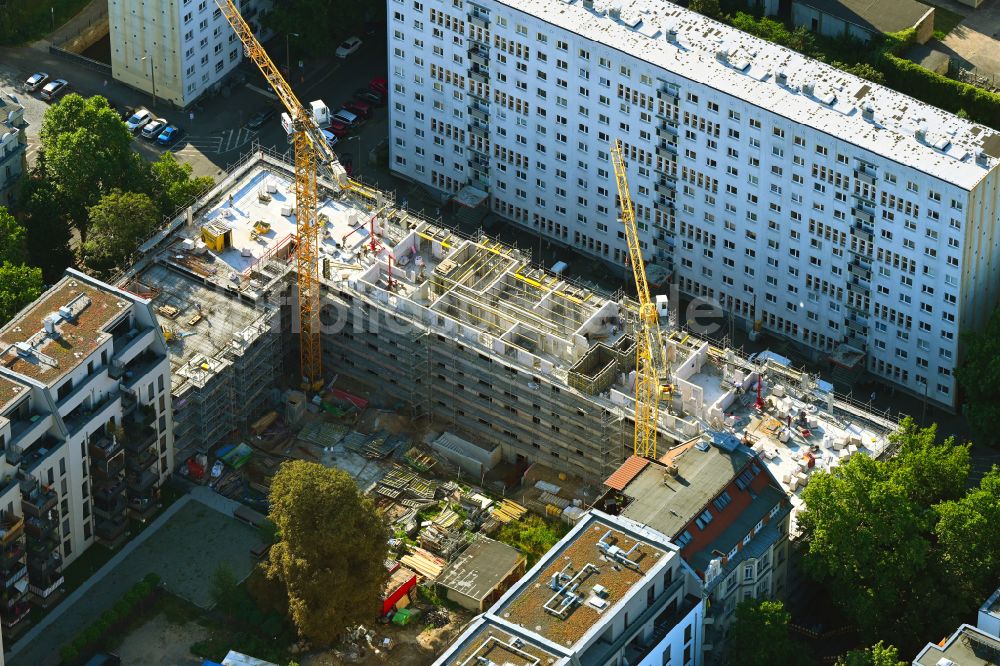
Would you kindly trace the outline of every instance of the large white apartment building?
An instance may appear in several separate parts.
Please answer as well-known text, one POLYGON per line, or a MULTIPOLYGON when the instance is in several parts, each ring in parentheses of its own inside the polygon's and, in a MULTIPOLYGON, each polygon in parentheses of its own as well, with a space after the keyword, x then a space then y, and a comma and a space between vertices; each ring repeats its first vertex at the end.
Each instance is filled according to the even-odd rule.
MULTIPOLYGON (((112 74, 115 79, 184 108, 218 83, 243 60, 243 47, 214 0, 108 0, 112 64, 112 74)), ((273 8, 273 0, 235 0, 240 12, 261 40, 268 35, 260 31, 260 16, 273 8)))
POLYGON ((838 358, 862 358, 872 373, 951 409, 956 405, 955 367, 961 330, 979 327, 996 304, 1000 279, 1000 134, 666 2, 644 0, 604 3, 587 0, 388 0, 391 166, 398 174, 450 194, 468 185, 488 193, 492 211, 599 259, 622 266, 627 252, 618 212, 608 144, 617 137, 623 141, 646 260, 664 264, 683 294, 714 299, 746 326, 755 325, 795 341, 817 358, 839 350, 838 358))
POLYGON ((29 613, 29 601, 46 606, 57 597, 63 582, 61 570, 96 541, 111 546, 123 540, 129 516, 143 521, 157 506, 158 489, 173 467, 173 439, 170 394, 170 370, 164 338, 147 301, 72 270, 57 283, 0 329, 0 579, 0 619, 8 633, 29 613))

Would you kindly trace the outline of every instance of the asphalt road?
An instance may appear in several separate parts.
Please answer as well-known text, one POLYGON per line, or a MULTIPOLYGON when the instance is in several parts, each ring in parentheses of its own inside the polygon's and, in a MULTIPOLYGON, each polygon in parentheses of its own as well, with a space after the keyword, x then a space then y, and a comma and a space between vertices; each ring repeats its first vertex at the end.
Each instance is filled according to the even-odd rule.
MULTIPOLYGON (((171 149, 181 160, 191 164, 196 175, 218 176, 256 143, 283 152, 289 147, 278 115, 257 131, 246 128, 243 123, 259 108, 279 105, 255 66, 248 62, 240 66, 246 75, 247 85, 233 89, 227 97, 218 95, 204 99, 189 110, 179 111, 159 100, 154 106, 151 96, 123 85, 82 64, 51 55, 44 45, 0 49, 0 87, 15 94, 26 110, 29 164, 34 162, 42 116, 48 105, 35 94, 24 93, 19 86, 32 72, 45 71, 53 78, 63 78, 70 82, 69 91, 85 95, 102 94, 120 106, 148 108, 157 116, 179 125, 185 130, 185 136, 171 149)), ((318 98, 334 109, 352 98, 355 89, 367 86, 369 79, 386 74, 385 43, 383 39, 367 40, 360 50, 344 61, 332 58, 306 62, 303 70, 293 66, 293 88, 303 104, 318 98)), ((348 141, 345 149, 354 153, 356 164, 360 154, 385 138, 385 109, 381 109, 348 141)), ((163 148, 137 137, 136 149, 148 159, 155 160, 163 148)))

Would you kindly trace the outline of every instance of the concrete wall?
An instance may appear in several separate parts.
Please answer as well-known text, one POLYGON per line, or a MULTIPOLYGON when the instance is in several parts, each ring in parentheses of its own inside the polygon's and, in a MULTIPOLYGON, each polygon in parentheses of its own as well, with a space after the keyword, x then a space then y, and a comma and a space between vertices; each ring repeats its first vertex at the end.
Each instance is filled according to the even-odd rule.
POLYGON ((920 19, 914 26, 916 33, 915 38, 917 43, 923 44, 933 37, 935 13, 935 10, 932 6, 920 19))

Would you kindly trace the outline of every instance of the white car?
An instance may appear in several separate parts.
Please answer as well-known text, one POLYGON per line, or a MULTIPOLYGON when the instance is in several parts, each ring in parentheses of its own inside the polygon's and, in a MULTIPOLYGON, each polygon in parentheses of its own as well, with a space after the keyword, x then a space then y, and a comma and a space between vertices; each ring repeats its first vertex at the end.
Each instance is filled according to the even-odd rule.
POLYGON ((157 118, 150 121, 142 127, 141 134, 144 138, 151 140, 155 140, 163 129, 167 126, 168 122, 165 118, 157 118))
POLYGON ((138 109, 126 122, 126 126, 130 131, 134 133, 153 119, 151 114, 148 110, 142 109, 138 109))
POLYGON ((357 37, 349 37, 339 45, 335 52, 335 55, 340 58, 345 58, 352 54, 359 49, 362 44, 362 40, 357 37))
POLYGON ((25 82, 24 87, 26 91, 33 92, 39 89, 49 78, 49 74, 42 72, 32 74, 25 82))
POLYGON ((56 79, 45 85, 40 94, 43 99, 48 100, 52 100, 62 92, 63 92, 68 85, 68 81, 61 79, 56 79))
POLYGON ((327 130, 323 129, 322 133, 329 147, 335 146, 338 142, 338 138, 331 132, 327 130))

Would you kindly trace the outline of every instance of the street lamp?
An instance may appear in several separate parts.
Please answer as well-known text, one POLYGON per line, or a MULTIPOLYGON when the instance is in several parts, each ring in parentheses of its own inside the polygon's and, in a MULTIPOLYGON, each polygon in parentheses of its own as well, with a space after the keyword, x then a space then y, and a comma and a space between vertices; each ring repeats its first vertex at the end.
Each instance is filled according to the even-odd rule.
POLYGON ((362 156, 361 138, 360 134, 356 134, 348 138, 348 141, 355 140, 357 141, 357 149, 358 153, 357 158, 358 162, 354 163, 355 165, 356 176, 359 176, 363 157, 362 156))
POLYGON ((290 63, 290 54, 289 37, 293 36, 297 38, 301 35, 297 33, 286 33, 286 77, 290 78, 291 74, 290 63))
POLYGON ((143 56, 140 60, 144 62, 149 59, 150 64, 151 80, 152 88, 153 106, 155 107, 157 102, 155 88, 155 66, 153 60, 148 56, 143 56))

